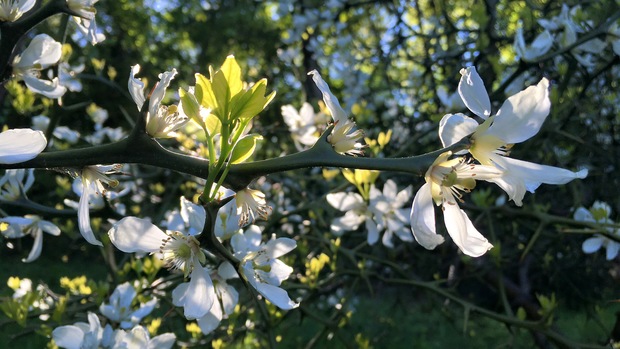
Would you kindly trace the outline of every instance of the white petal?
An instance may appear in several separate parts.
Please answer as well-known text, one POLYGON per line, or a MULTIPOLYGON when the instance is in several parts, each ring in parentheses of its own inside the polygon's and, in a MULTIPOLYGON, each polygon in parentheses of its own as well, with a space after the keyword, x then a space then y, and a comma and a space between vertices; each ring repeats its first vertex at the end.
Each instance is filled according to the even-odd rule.
POLYGON ((473 225, 463 210, 462 210, 455 204, 447 203, 443 205, 444 219, 447 230, 454 242, 464 254, 474 257, 478 257, 484 254, 493 247, 484 236, 481 235, 473 225))
POLYGON ((36 131, 29 129, 12 129, 0 133, 0 163, 5 164, 11 164, 18 163, 30 160, 34 158, 46 148, 47 141, 44 135, 41 131, 36 131))
POLYGON ((146 99, 144 93, 145 84, 139 79, 135 78, 135 76, 140 70, 140 66, 141 65, 137 64, 131 67, 130 74, 128 82, 128 88, 131 95, 139 110, 141 109, 146 99))
POLYGON ((199 205, 195 204, 181 196, 181 207, 180 214, 184 222, 188 224, 190 228, 190 235, 199 234, 202 232, 206 219, 206 213, 203 207, 199 205))
POLYGON ((154 337, 150 340, 146 349, 169 349, 173 346, 176 339, 176 338, 175 334, 171 333, 165 333, 154 337))
POLYGON ((339 210, 344 212, 359 208, 364 205, 364 199, 358 193, 342 192, 338 193, 330 193, 326 195, 326 199, 331 206, 339 210))
POLYGON ((606 247, 606 258, 607 260, 611 260, 615 258, 617 256, 620 249, 620 244, 614 241, 609 241, 606 247))
POLYGON ((167 89, 171 81, 177 73, 176 69, 173 68, 171 71, 167 71, 159 75, 160 81, 156 86, 151 94, 149 104, 149 111, 151 117, 155 117, 156 114, 161 102, 165 96, 166 89, 167 89))
POLYGON ((531 45, 527 50, 524 57, 526 61, 532 61, 541 56, 545 54, 552 48, 553 44, 553 37, 549 31, 545 30, 535 38, 531 45))
MULTIPOLYGON (((542 165, 524 161, 506 157, 502 157, 499 165, 505 169, 505 175, 502 179, 515 180, 512 184, 520 186, 524 185, 527 190, 533 193, 542 183, 549 184, 565 184, 573 180, 578 178, 582 179, 586 177, 588 173, 588 169, 583 169, 577 172, 572 171, 556 167, 542 165)), ((505 191, 513 199, 514 192, 505 191)))
POLYGON ((367 231, 367 241, 369 245, 373 245, 374 244, 378 241, 379 235, 379 230, 376 223, 370 218, 365 219, 365 224, 367 231))
POLYGON ((288 238, 278 238, 276 239, 269 240, 265 246, 266 256, 273 259, 278 258, 291 251, 296 248, 296 241, 292 239, 288 238))
POLYGON ((62 52, 62 45, 46 34, 39 34, 33 38, 29 45, 22 53, 18 63, 14 64, 14 67, 18 69, 28 69, 37 64, 41 65, 39 69, 44 69, 56 63, 60 60, 62 52))
POLYGON ((42 220, 37 223, 37 224, 40 229, 45 232, 52 235, 56 236, 60 235, 61 231, 57 226, 50 222, 48 221, 42 220))
POLYGON ((31 262, 35 260, 40 256, 42 250, 42 246, 43 234, 39 229, 34 235, 34 241, 32 249, 27 258, 22 260, 25 263, 31 262))
POLYGON ((299 306, 299 304, 292 301, 288 295, 286 291, 279 287, 267 284, 261 283, 257 283, 255 286, 258 292, 261 294, 270 302, 281 309, 285 310, 289 310, 295 308, 299 306))
POLYGON ((365 216, 360 215, 353 211, 347 211, 344 216, 340 217, 334 219, 330 227, 332 231, 336 234, 341 234, 345 231, 350 231, 358 229, 359 225, 365 221, 365 216))
POLYGON ((446 114, 441 120, 439 126, 439 135, 443 145, 445 147, 452 145, 473 133, 479 125, 475 120, 463 114, 460 113, 456 114, 446 114))
POLYGON ((215 300, 215 293, 213 284, 208 271, 204 268, 200 267, 200 265, 196 265, 191 274, 191 278, 186 290, 186 291, 180 299, 180 301, 184 308, 184 315, 189 320, 201 318, 210 310, 215 300))
POLYGON ((418 190, 415 196, 413 202, 410 215, 412 232, 415 239, 420 245, 427 249, 432 250, 438 245, 444 242, 444 238, 440 235, 436 233, 435 222, 435 215, 432 198, 430 184, 426 183, 418 190))
POLYGON ((238 303, 239 295, 236 289, 232 286, 225 283, 220 283, 216 289, 217 294, 218 293, 222 303, 223 312, 227 315, 233 314, 234 309, 238 303))
POLYGON ((223 314, 222 313, 222 309, 220 304, 216 300, 208 313, 204 316, 198 319, 197 322, 203 334, 208 334, 217 328, 222 319, 223 314))
POLYGON ((129 216, 124 218, 118 222, 109 230, 108 234, 112 243, 120 250, 127 253, 138 252, 145 253, 149 253, 158 251, 162 244, 162 240, 168 237, 164 232, 147 220, 129 216))
POLYGON ((582 245, 582 249, 584 253, 589 254, 593 253, 597 251, 602 247, 604 239, 605 238, 597 236, 595 237, 589 238, 584 241, 582 245))
POLYGON ((491 105, 489 97, 483 82, 476 70, 475 67, 472 66, 465 69, 461 69, 462 76, 459 83, 458 91, 464 103, 468 109, 481 118, 486 119, 491 113, 491 105))
POLYGON ((80 349, 82 342, 84 338, 84 333, 79 327, 72 325, 66 326, 61 326, 53 330, 52 336, 56 345, 62 348, 71 349, 80 349))
POLYGON ((26 74, 22 76, 24 81, 27 86, 32 92, 40 94, 52 99, 61 98, 66 92, 66 87, 61 85, 60 84, 58 78, 55 78, 51 80, 46 80, 40 79, 34 76, 26 74))
POLYGON ((90 219, 89 204, 88 199, 90 194, 91 186, 91 182, 83 179, 84 187, 83 185, 82 194, 80 197, 78 211, 78 224, 81 235, 84 237, 86 241, 94 245, 103 246, 101 242, 95 237, 94 233, 91 228, 90 219))
POLYGON ((503 140, 509 144, 520 143, 534 136, 539 130, 549 113, 551 104, 549 98, 549 82, 545 77, 535 86, 531 86, 524 90, 508 98, 497 113, 492 124, 486 132, 487 133, 503 140))
POLYGON ((573 216, 574 219, 578 221, 595 222, 595 221, 590 211, 583 207, 579 207, 575 212, 573 216))
POLYGON ((338 100, 331 92, 329 87, 318 72, 317 70, 313 70, 307 74, 311 75, 313 80, 318 88, 322 92, 323 100, 331 113, 334 121, 338 125, 342 126, 348 121, 348 117, 343 109, 340 105, 338 100))
POLYGON ((239 276, 234 266, 228 262, 224 262, 222 263, 221 263, 217 270, 219 276, 226 280, 229 279, 233 278, 237 278, 239 276))

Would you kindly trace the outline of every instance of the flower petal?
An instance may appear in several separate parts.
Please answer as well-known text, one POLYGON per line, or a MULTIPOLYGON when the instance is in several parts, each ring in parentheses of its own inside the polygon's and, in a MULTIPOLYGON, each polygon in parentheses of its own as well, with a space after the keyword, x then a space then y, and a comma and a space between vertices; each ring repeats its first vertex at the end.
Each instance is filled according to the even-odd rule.
POLYGON ((37 231, 34 235, 34 241, 32 249, 27 258, 23 259, 22 258, 22 262, 27 263, 31 262, 35 260, 40 256, 42 249, 42 245, 43 235, 42 231, 38 230, 37 231))
POLYGON ((176 335, 173 333, 165 333, 160 335, 159 335, 152 338, 149 342, 146 349, 171 349, 176 339, 176 335))
POLYGON ((439 135, 443 145, 445 147, 452 145, 474 132, 479 125, 475 120, 463 114, 460 113, 456 114, 446 114, 441 120, 439 126, 439 135))
POLYGON ((483 235, 476 230, 464 211, 460 209, 458 205, 447 203, 443 205, 444 219, 447 230, 454 242, 464 254, 474 257, 478 257, 484 254, 493 247, 483 235))
POLYGON ((215 293, 213 283, 208 271, 197 263, 192 271, 190 281, 185 292, 179 300, 184 308, 184 315, 189 320, 197 319, 203 317, 211 308, 215 299, 215 293))
POLYGON ((66 87, 61 85, 57 77, 51 80, 46 80, 40 79, 32 75, 26 74, 22 76, 24 81, 27 86, 32 92, 40 94, 52 99, 61 98, 66 92, 66 87))
POLYGON ((275 239, 271 239, 266 243, 265 248, 266 256, 269 258, 275 259, 286 254, 296 248, 296 241, 292 239, 288 238, 279 238, 275 239))
POLYGON ((326 195, 326 199, 331 206, 339 210, 344 212, 349 211, 360 208, 364 205, 364 200, 361 195, 356 193, 344 192, 340 192, 336 193, 330 193, 326 195))
POLYGON ((145 84, 139 79, 135 78, 135 75, 139 73, 141 65, 137 64, 131 67, 130 74, 128 82, 128 88, 131 95, 133 99, 137 106, 138 110, 142 110, 141 109, 143 105, 146 100, 144 93, 145 84))
POLYGON ((91 188, 91 182, 83 177, 83 185, 82 194, 80 197, 78 211, 78 224, 80 233, 84 237, 86 241, 94 245, 103 246, 103 245, 95 236, 90 223, 89 201, 89 197, 91 188))
POLYGON ((222 313, 222 309, 220 304, 216 300, 213 304, 210 310, 202 317, 197 320, 198 325, 200 328, 203 334, 208 334, 217 328, 222 319, 223 314, 222 313))
POLYGON ((155 252, 159 250, 162 244, 162 240, 168 237, 164 232, 154 225, 148 220, 130 216, 124 218, 118 222, 109 230, 108 234, 112 243, 120 250, 127 253, 137 252, 146 253, 155 252))
POLYGON ((418 191, 415 196, 413 202, 410 215, 412 232, 415 239, 420 245, 427 249, 432 250, 438 245, 444 242, 444 238, 440 235, 436 233, 435 222, 435 215, 431 193, 431 184, 425 183, 418 191))
POLYGON ((333 119, 335 123, 341 127, 348 121, 348 117, 345 111, 340 105, 338 100, 331 92, 329 87, 318 72, 317 70, 312 70, 307 74, 312 76, 312 78, 316 85, 322 93, 323 99, 327 107, 331 113, 333 119))
POLYGON ((551 105, 549 97, 549 82, 545 77, 535 86, 531 86, 524 90, 508 98, 497 113, 492 124, 489 128, 486 133, 502 139, 509 144, 520 143, 534 136, 540 129, 549 113, 551 105))
POLYGON ((262 295, 270 302, 281 309, 285 310, 289 310, 295 308, 299 306, 299 304, 292 301, 285 290, 279 287, 263 283, 257 283, 253 286, 255 286, 258 292, 262 295))
POLYGON ((609 241, 606 247, 606 258, 607 260, 611 260, 615 258, 617 256, 620 249, 620 244, 614 241, 609 241))
POLYGON ((62 45, 47 34, 39 34, 34 37, 26 49, 21 54, 17 63, 13 64, 14 68, 18 69, 28 69, 36 65, 40 65, 37 69, 39 70, 44 69, 56 63, 60 60, 62 53, 62 45))
POLYGON ((34 158, 45 149, 47 145, 47 141, 42 131, 36 131, 29 129, 12 129, 0 133, 0 163, 5 164, 11 164, 18 163, 30 160, 34 158))
POLYGON ((171 71, 167 71, 159 75, 160 80, 155 87, 150 97, 149 104, 149 110, 150 116, 152 119, 156 115, 162 100, 165 96, 166 89, 167 89, 171 81, 175 76, 178 73, 174 67, 171 71))
POLYGON ((585 240, 582 244, 582 249, 584 253, 589 254, 593 253, 597 251, 602 247, 604 240, 604 238, 599 236, 594 236, 596 237, 589 238, 585 240))
POLYGON ((68 325, 66 326, 61 326, 53 330, 52 336, 56 345, 62 348, 71 349, 80 349, 82 342, 84 338, 84 333, 79 327, 72 325, 68 325))
POLYGON ((561 168, 537 164, 516 159, 498 156, 493 159, 498 165, 504 169, 504 175, 499 178, 487 179, 499 185, 517 205, 522 205, 521 201, 524 195, 526 190, 533 193, 542 183, 549 184, 565 184, 577 178, 584 179, 587 175, 589 170, 585 169, 575 172, 561 168))
POLYGON ((579 207, 575 212, 573 216, 574 219, 578 221, 595 222, 595 220, 592 215, 590 211, 583 207, 579 207))
POLYGON ((461 70, 460 72, 462 76, 459 83, 458 91, 464 103, 468 109, 478 116, 484 119, 488 118, 491 113, 491 105, 489 97, 483 82, 477 72, 475 67, 472 66, 461 70))

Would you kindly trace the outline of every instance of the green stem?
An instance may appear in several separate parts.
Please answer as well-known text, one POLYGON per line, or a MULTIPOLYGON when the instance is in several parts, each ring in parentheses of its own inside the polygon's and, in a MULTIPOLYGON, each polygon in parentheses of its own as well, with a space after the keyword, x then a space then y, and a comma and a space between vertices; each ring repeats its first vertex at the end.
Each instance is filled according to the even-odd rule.
MULTIPOLYGON (((80 168, 91 165, 123 163, 134 163, 154 166, 188 174, 207 179, 210 172, 209 161, 167 150, 144 132, 140 120, 128 138, 109 144, 78 149, 42 153, 34 159, 19 164, 0 164, 0 169, 31 168, 80 168)), ((331 130, 329 128, 311 149, 287 156, 254 162, 231 165, 228 175, 224 183, 234 190, 245 188, 255 178, 273 173, 313 167, 339 167, 410 173, 422 176, 439 154, 449 150, 455 151, 467 148, 469 139, 464 139, 449 147, 417 156, 401 158, 365 158, 348 156, 336 153, 326 139, 331 130)))

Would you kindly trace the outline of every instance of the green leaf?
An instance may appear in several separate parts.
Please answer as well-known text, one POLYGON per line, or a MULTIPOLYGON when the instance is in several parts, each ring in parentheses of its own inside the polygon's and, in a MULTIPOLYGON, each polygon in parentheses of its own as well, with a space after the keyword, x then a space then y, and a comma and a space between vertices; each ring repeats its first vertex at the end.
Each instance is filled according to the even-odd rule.
POLYGON ((231 103, 232 104, 231 119, 236 120, 234 119, 248 120, 260 113, 274 98, 276 93, 275 91, 266 96, 265 95, 267 83, 267 79, 260 79, 253 87, 242 94, 238 94, 231 103))
POLYGON ((201 74, 196 73, 195 77, 196 77, 195 95, 198 102, 203 106, 212 110, 212 113, 216 113, 219 107, 218 101, 214 92, 211 81, 201 74))
POLYGON ((233 55, 228 55, 220 70, 223 74, 226 80, 228 87, 229 94, 230 98, 231 98, 240 92, 243 88, 243 83, 241 77, 241 69, 233 55))
POLYGON ((181 105, 184 113, 197 123, 205 130, 205 124, 200 115, 200 105, 195 96, 184 89, 180 87, 179 91, 179 95, 181 100, 181 105))
POLYGON ((243 137, 236 143, 232 153, 230 163, 234 164, 242 162, 248 159, 253 153, 256 147, 257 140, 262 140, 262 136, 258 134, 251 134, 243 137))

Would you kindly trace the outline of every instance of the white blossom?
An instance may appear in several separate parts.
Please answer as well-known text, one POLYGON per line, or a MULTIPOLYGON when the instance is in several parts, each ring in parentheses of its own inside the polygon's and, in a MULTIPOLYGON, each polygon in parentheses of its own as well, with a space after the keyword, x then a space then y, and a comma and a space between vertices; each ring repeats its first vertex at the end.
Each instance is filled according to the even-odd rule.
POLYGON ((41 131, 37 131, 30 129, 12 129, 0 133, 0 164, 13 164, 27 161, 34 158, 45 149, 47 145, 47 141, 44 135, 41 131))
POLYGON ((63 96, 66 91, 66 87, 62 86, 57 77, 50 80, 44 80, 40 78, 41 70, 45 69, 55 64, 60 60, 62 52, 62 45, 46 34, 40 34, 34 37, 26 49, 19 55, 15 57, 12 64, 13 68, 13 73, 17 80, 23 80, 26 85, 32 92, 41 94, 49 98, 57 99, 63 96))
POLYGON ((502 177, 488 179, 501 187, 516 204, 520 206, 526 191, 534 192, 542 183, 551 184, 564 184, 576 178, 585 178, 588 171, 584 169, 577 172, 559 168, 522 161, 508 157, 509 151, 513 144, 522 142, 534 136, 539 130, 550 111, 549 88, 549 81, 544 78, 535 86, 531 86, 507 99, 495 115, 491 117, 491 103, 481 78, 473 67, 461 70, 462 77, 459 86, 459 91, 467 108, 476 115, 485 121, 480 125, 473 119, 463 114, 449 114, 444 116, 440 122, 439 133, 444 146, 452 145, 464 137, 471 135, 472 144, 468 151, 483 165, 494 166, 503 171, 502 177))

